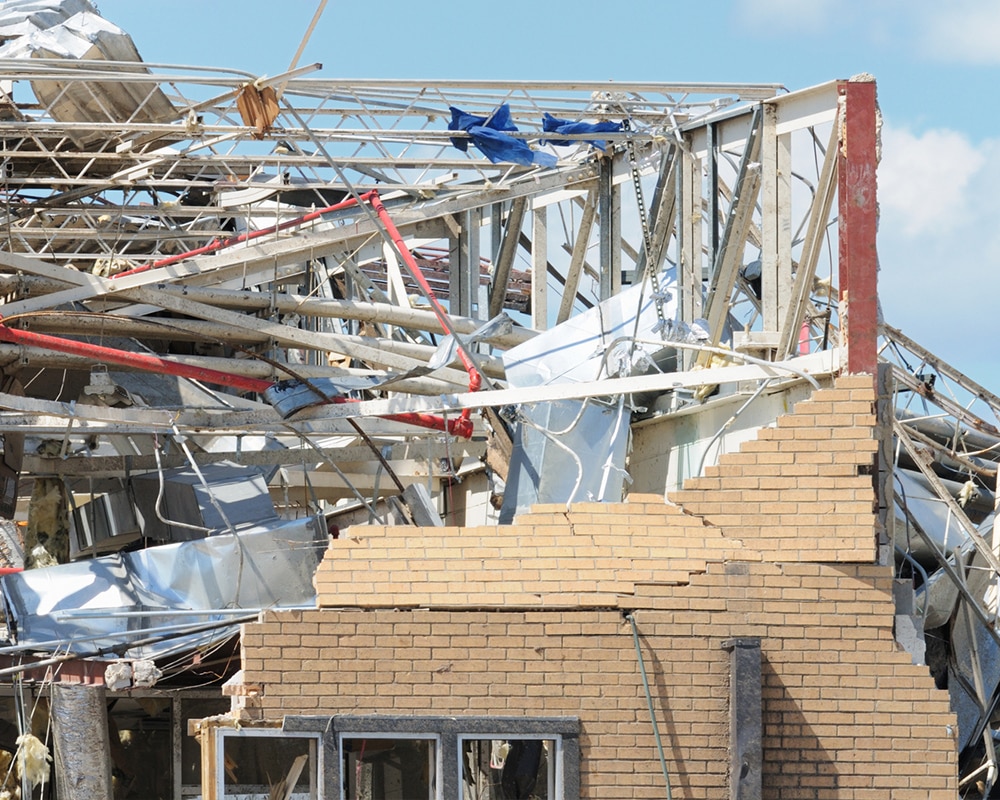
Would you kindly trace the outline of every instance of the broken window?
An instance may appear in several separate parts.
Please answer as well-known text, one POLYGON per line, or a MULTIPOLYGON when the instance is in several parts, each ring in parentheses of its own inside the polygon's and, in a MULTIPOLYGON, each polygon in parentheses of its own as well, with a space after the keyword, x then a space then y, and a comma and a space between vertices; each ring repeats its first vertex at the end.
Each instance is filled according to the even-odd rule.
POLYGON ((577 800, 579 796, 579 721, 575 718, 468 717, 424 717, 346 716, 284 718, 285 731, 320 730, 331 767, 324 774, 323 797, 332 800, 577 800))
POLYGON ((561 761, 559 739, 542 739, 498 734, 492 738, 471 738, 459 737, 462 769, 461 800, 547 800, 558 797, 555 766, 561 761))
POLYGON ((437 797, 436 789, 437 761, 439 750, 435 737, 399 737, 383 734, 350 734, 341 737, 343 800, 432 800, 437 797))
POLYGON ((218 796, 224 800, 270 800, 277 797, 283 800, 316 800, 320 798, 318 784, 320 772, 319 737, 311 734, 291 735, 277 728, 220 729, 216 730, 220 738, 216 753, 216 775, 223 788, 218 796))
POLYGON ((226 697, 206 697, 197 695, 198 690, 188 690, 194 697, 182 696, 177 698, 176 702, 179 706, 179 712, 175 712, 175 739, 180 742, 180 762, 177 766, 179 773, 179 782, 175 782, 175 796, 200 795, 202 778, 201 765, 202 750, 196 737, 186 735, 190 721, 225 714, 231 709, 231 700, 226 697))

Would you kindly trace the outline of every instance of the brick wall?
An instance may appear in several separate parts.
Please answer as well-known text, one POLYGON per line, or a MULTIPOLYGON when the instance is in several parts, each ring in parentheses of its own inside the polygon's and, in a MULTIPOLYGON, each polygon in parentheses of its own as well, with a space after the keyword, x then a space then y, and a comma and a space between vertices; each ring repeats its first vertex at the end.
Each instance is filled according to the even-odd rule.
POLYGON ((766 560, 792 560, 838 562, 874 562, 876 553, 875 504, 872 475, 876 450, 874 395, 871 376, 840 377, 833 388, 821 390, 808 400, 795 404, 794 413, 779 417, 774 427, 762 429, 755 440, 744 443, 738 453, 723 455, 718 466, 706 468, 704 476, 687 480, 682 491, 672 493, 669 499, 733 536, 747 538, 766 560))
POLYGON ((850 378, 817 393, 703 477, 687 483, 668 506, 659 497, 633 496, 628 503, 538 507, 509 528, 354 528, 332 545, 316 578, 321 609, 278 613, 244 629, 244 680, 260 687, 260 714, 275 719, 287 714, 577 715, 581 721, 581 794, 591 799, 664 797, 664 788, 627 612, 634 613, 676 799, 727 797, 729 657, 721 642, 732 637, 760 636, 763 667, 764 789, 767 798, 954 798, 956 791, 955 723, 947 697, 893 642, 892 572, 873 564, 875 533, 871 468, 875 449, 870 379, 850 378))

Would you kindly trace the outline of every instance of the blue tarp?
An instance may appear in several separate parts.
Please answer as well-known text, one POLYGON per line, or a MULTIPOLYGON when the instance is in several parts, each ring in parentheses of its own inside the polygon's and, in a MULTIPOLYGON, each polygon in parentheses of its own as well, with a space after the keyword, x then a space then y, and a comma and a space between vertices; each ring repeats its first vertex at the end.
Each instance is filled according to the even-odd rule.
MULTIPOLYGON (((550 154, 532 150, 525 141, 507 135, 503 132, 514 132, 518 130, 511 120, 509 106, 503 103, 488 117, 473 115, 451 106, 452 119, 448 126, 448 130, 468 132, 474 146, 478 149, 493 163, 510 162, 526 166, 554 166, 557 162, 557 158, 550 154)), ((467 151, 469 140, 462 138, 451 138, 452 144, 464 152, 467 151)))
MULTIPOLYGON (((543 114, 543 130, 548 133, 554 133, 565 135, 621 132, 623 123, 607 121, 594 123, 568 121, 554 117, 547 113, 543 114)), ((578 142, 571 140, 549 139, 542 142, 558 146, 569 146, 578 142)), ((593 140, 584 140, 598 149, 605 150, 606 144, 605 140, 597 139, 593 140)))

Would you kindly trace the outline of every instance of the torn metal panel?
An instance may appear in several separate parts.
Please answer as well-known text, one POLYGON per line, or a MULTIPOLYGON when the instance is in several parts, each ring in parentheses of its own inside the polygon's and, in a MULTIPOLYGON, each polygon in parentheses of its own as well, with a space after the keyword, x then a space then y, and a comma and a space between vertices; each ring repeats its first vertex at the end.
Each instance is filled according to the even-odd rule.
MULTIPOLYGON (((0 58, 24 58, 86 62, 91 69, 100 69, 100 61, 116 62, 115 72, 149 73, 145 67, 128 68, 122 65, 128 62, 141 63, 141 59, 130 36, 114 24, 100 17, 90 3, 66 0, 41 10, 34 3, 6 3, 0 22, 0 36, 12 37, 0 49, 0 58)), ((42 73, 31 81, 32 90, 39 102, 55 120, 62 122, 152 122, 174 119, 176 113, 173 106, 156 84, 120 80, 118 74, 103 81, 98 75, 86 81, 42 73)), ((71 136, 78 145, 85 145, 91 136, 79 132, 71 136)))
POLYGON ((964 750, 982 731, 989 724, 995 697, 1000 683, 1000 642, 966 609, 962 608, 965 601, 961 601, 951 631, 951 643, 954 660, 949 669, 949 690, 959 723, 958 744, 960 750, 964 750))
POLYGON ((267 525, 276 523, 278 518, 267 488, 267 478, 261 469, 220 462, 196 469, 190 467, 137 476, 130 482, 138 519, 144 537, 156 541, 175 541, 201 537, 216 532, 231 532, 249 525, 267 525))
POLYGON ((181 652, 231 636, 236 630, 225 622, 237 611, 308 605, 315 599, 312 579, 326 543, 326 532, 310 517, 187 542, 159 546, 5 576, 2 584, 5 603, 16 637, 16 648, 27 650, 65 650, 82 655, 116 652, 134 658, 154 658, 169 652, 181 652), (128 643, 160 633, 172 636, 162 642, 129 649, 128 643), (213 621, 219 624, 218 630, 185 635, 184 630, 213 621))
POLYGON ((588 400, 568 400, 526 406, 517 410, 513 429, 514 441, 500 518, 501 524, 509 524, 517 514, 525 512, 535 503, 569 503, 575 501, 616 502, 622 499, 627 479, 625 464, 629 440, 631 412, 622 401, 611 406, 588 400))
MULTIPOLYGON (((620 501, 626 481, 625 462, 628 447, 631 407, 622 398, 608 406, 588 400, 564 400, 517 407, 513 415, 513 446, 499 522, 509 522, 536 502, 568 502, 585 499, 620 501)), ((624 375, 649 370, 667 348, 661 337, 662 319, 676 316, 672 275, 664 274, 660 282, 661 296, 652 297, 645 285, 635 286, 507 352, 504 357, 509 385, 520 388, 601 380, 616 375, 624 375)))
POLYGON ((599 306, 572 317, 565 322, 504 353, 503 358, 509 383, 515 387, 528 387, 554 383, 593 381, 617 375, 632 374, 634 362, 647 362, 665 347, 657 344, 665 339, 657 329, 658 322, 657 305, 661 305, 665 319, 674 320, 677 311, 675 283, 672 271, 665 271, 660 278, 661 296, 653 297, 647 284, 634 286, 603 302, 599 306))

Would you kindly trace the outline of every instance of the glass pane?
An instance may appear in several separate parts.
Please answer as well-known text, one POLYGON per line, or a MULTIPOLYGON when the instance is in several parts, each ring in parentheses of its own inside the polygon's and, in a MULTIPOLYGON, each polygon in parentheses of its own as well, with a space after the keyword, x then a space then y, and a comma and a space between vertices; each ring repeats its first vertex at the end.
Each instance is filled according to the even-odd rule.
POLYGON ((463 800, 548 800, 552 795, 553 777, 550 773, 549 766, 555 743, 551 740, 515 739, 462 739, 462 774, 463 800))
POLYGON ((369 738, 356 734, 342 739, 342 759, 343 797, 347 800, 429 800, 435 796, 435 741, 431 739, 369 738))
POLYGON ((223 737, 224 746, 225 798, 236 800, 268 800, 276 796, 284 796, 283 787, 289 783, 293 785, 292 800, 308 800, 312 795, 311 788, 314 784, 313 775, 315 771, 313 739, 289 736, 228 735, 223 737))

